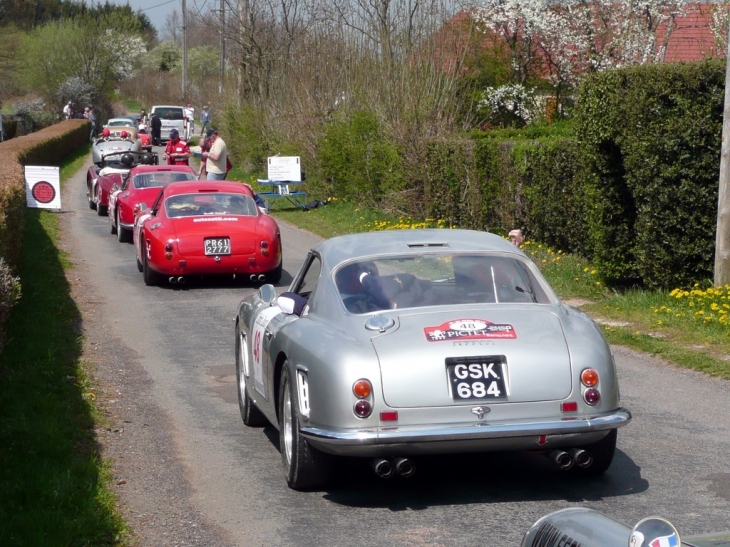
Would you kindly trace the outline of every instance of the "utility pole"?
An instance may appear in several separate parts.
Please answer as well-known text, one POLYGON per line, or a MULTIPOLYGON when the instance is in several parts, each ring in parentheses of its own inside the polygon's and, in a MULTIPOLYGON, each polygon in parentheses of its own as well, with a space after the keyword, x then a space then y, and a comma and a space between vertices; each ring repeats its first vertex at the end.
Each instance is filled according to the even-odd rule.
POLYGON ((249 0, 240 0, 239 9, 239 32, 240 54, 237 77, 237 97, 238 105, 241 106, 244 91, 245 79, 247 75, 247 69, 249 61, 248 55, 249 53, 247 44, 248 34, 249 10, 249 0))
POLYGON ((182 0, 182 20, 183 42, 183 55, 182 78, 182 98, 183 102, 186 102, 187 76, 187 21, 186 0, 182 0))
POLYGON ((225 77, 226 48, 225 9, 225 0, 220 0, 220 57, 219 80, 219 95, 223 94, 224 81, 225 77))
POLYGON ((728 49, 726 57, 726 69, 724 103, 721 149, 721 156, 719 182, 715 256, 714 283, 716 287, 723 286, 730 283, 730 28, 728 38, 728 49))

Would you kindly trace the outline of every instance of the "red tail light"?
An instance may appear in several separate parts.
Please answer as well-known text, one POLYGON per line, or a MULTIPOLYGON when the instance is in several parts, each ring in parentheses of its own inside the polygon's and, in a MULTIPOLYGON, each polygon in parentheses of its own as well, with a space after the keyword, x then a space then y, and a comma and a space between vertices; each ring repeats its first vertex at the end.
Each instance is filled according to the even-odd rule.
POLYGON ((372 407, 369 402, 364 400, 360 400, 355 403, 354 407, 354 411, 357 416, 361 418, 365 418, 370 416, 372 412, 372 407))
POLYGON ((585 402, 589 405, 593 406, 597 404, 600 400, 600 392, 594 388, 590 388, 585 391, 583 395, 585 402))
POLYGON ((384 422, 394 422, 398 420, 398 412, 396 411, 384 411, 380 412, 380 420, 384 422))
POLYGON ((268 257, 269 255, 270 250, 269 249, 269 245, 268 241, 262 240, 260 244, 261 252, 262 255, 268 257))

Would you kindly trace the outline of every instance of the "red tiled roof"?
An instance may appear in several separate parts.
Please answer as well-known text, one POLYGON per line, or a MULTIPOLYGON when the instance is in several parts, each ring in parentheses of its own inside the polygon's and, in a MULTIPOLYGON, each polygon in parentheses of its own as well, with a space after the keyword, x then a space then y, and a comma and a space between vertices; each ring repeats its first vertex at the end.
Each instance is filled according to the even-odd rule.
MULTIPOLYGON (((721 7, 721 3, 712 4, 704 2, 685 5, 685 14, 675 19, 675 27, 670 36, 665 56, 665 62, 698 61, 713 58, 724 57, 724 52, 717 44, 710 28, 712 9, 717 9, 721 7)), ((657 37, 657 43, 662 44, 666 25, 662 28, 660 27, 657 37)))

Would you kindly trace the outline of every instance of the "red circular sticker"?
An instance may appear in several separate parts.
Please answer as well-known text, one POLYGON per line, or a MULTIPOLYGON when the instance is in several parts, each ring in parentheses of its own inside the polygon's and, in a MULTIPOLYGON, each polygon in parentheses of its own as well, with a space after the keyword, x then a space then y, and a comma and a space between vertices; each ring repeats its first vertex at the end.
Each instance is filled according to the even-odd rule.
POLYGON ((46 204, 51 203, 55 199, 56 193, 55 189, 51 183, 44 181, 38 181, 32 188, 32 195, 34 199, 40 203, 46 204))

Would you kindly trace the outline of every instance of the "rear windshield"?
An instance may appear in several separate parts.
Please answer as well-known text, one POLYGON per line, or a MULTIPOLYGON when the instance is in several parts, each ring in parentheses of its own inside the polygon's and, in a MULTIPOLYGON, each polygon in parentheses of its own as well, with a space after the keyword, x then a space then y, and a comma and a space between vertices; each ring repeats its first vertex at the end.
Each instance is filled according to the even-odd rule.
POLYGON ((165 201, 166 214, 170 218, 189 216, 215 215, 248 216, 258 216, 258 209, 254 201, 250 196, 242 194, 210 193, 197 193, 172 196, 165 201))
POLYGON ((133 182, 134 188, 146 188, 163 187, 172 182, 195 180, 196 178, 193 173, 183 172, 164 171, 160 172, 146 173, 135 175, 133 182))
POLYGON ((183 109, 178 107, 161 107, 155 109, 154 113, 162 119, 167 120, 183 120, 183 109))
POLYGON ((345 307, 352 313, 365 313, 379 310, 431 306, 463 304, 532 303, 552 303, 543 281, 536 276, 528 261, 515 257, 496 254, 416 254, 407 256, 378 258, 346 264, 335 272, 335 282, 345 307))

